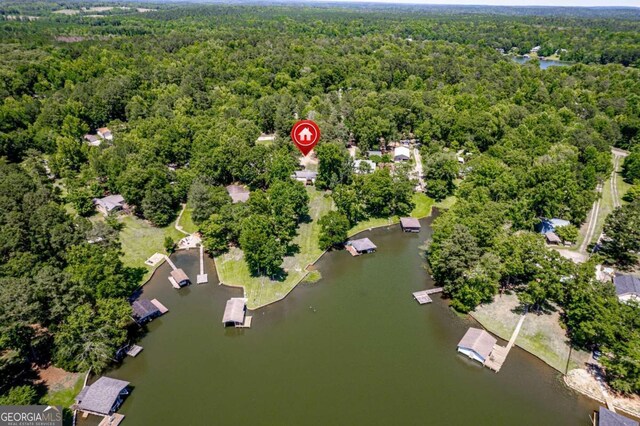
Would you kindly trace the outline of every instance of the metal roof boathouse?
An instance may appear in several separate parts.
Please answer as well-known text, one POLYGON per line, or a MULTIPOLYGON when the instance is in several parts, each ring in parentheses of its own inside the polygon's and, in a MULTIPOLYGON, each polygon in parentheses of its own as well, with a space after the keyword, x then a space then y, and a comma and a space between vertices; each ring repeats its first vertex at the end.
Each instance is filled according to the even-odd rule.
POLYGON ((469 329, 458 344, 458 351, 483 364, 485 363, 492 351, 494 346, 498 341, 485 330, 474 328, 469 328, 469 329))
POLYGON ((376 251, 377 247, 370 239, 366 238, 359 239, 350 241, 346 243, 346 249, 354 256, 356 256, 367 253, 372 253, 376 251))
POLYGON ((230 326, 234 326, 240 328, 249 328, 251 324, 251 317, 246 315, 246 305, 248 299, 244 298, 232 298, 228 300, 226 304, 222 322, 225 327, 230 326))
POLYGON ((111 416, 119 408, 123 401, 123 397, 129 394, 128 388, 130 383, 125 381, 115 379, 108 377, 100 377, 97 381, 90 385, 84 387, 76 397, 74 406, 72 408, 91 414, 102 416, 111 416))

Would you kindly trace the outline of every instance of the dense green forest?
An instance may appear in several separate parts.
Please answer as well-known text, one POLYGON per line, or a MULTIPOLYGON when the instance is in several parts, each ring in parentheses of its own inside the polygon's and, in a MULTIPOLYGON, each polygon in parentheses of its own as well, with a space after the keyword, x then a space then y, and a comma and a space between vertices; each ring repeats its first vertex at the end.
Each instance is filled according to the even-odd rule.
MULTIPOLYGON (((1 2, 0 7, 0 157, 0 396, 0 402, 31 402, 38 396, 30 390, 29 363, 50 361, 70 371, 104 370, 127 337, 130 312, 127 298, 140 283, 141 271, 125 267, 119 258, 118 221, 90 222, 94 197, 121 193, 137 215, 160 227, 174 220, 180 202, 197 206, 193 221, 200 227, 207 249, 215 255, 233 244, 242 247, 252 273, 277 276, 298 224, 307 220, 309 198, 302 185, 288 178, 298 166, 297 154, 286 137, 297 116, 312 118, 322 127, 317 187, 331 192, 337 210, 322 218, 322 247, 329 248, 345 240, 347 228, 367 218, 409 213, 414 182, 403 167, 380 169, 371 174, 354 174, 345 145, 355 143, 361 153, 404 138, 420 139, 427 194, 437 200, 455 194, 458 202, 436 221, 427 256, 435 279, 444 286, 456 310, 467 311, 491 299, 502 288, 516 288, 522 302, 541 312, 550 301, 565 307, 569 335, 578 346, 605 348, 608 378, 615 388, 625 392, 640 392, 640 371, 633 355, 639 344, 637 305, 618 305, 612 286, 595 283, 592 264, 579 268, 544 247, 543 239, 533 231, 541 217, 562 217, 580 226, 596 196, 595 188, 612 170, 610 146, 634 151, 625 164, 625 179, 637 185, 640 139, 640 16, 636 10, 555 16, 518 13, 472 13, 467 10, 249 7, 144 4, 155 11, 111 10, 99 16, 53 14, 54 10, 100 5, 71 2, 1 2), (522 66, 497 49, 525 54, 539 44, 541 55, 558 54, 575 65, 541 70, 536 59, 522 66), (222 186, 240 181, 252 190, 250 202, 233 204, 222 186), (82 136, 108 125, 115 138, 98 146, 87 146, 82 136), (255 143, 260 133, 277 133, 273 144, 255 143), (461 167, 454 154, 463 150, 468 161, 461 167)), ((609 218, 604 230, 612 238, 602 252, 608 262, 632 269, 638 262, 638 195, 609 218)))

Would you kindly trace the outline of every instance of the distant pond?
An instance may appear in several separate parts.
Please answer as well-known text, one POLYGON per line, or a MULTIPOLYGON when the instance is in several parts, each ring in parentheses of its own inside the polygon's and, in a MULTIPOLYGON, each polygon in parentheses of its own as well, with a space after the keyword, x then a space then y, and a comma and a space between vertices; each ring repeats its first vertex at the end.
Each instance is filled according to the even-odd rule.
MULTIPOLYGON (((562 61, 545 59, 539 59, 539 63, 540 69, 546 69, 550 67, 557 66, 569 66, 574 64, 571 62, 562 61)), ((511 58, 519 64, 523 64, 531 60, 533 58, 527 58, 523 56, 515 56, 511 58)))

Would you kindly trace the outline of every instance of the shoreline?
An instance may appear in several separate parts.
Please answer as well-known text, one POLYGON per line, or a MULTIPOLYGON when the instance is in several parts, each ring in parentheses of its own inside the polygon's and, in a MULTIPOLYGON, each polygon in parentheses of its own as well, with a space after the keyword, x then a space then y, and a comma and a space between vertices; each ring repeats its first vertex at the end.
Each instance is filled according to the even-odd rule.
MULTIPOLYGON (((311 271, 307 270, 310 266, 314 266, 324 255, 330 251, 329 249, 325 250, 312 262, 305 266, 305 274, 292 287, 287 293, 277 299, 252 308, 247 307, 248 310, 253 311, 263 308, 283 300, 308 276, 311 271)), ((351 238, 372 230, 387 227, 398 225, 400 221, 398 216, 394 216, 393 218, 389 218, 390 223, 370 227, 352 234, 348 234, 348 238, 351 238)), ((224 283, 221 279, 219 273, 218 262, 219 256, 213 258, 216 266, 216 274, 220 285, 224 285, 233 288, 242 288, 244 293, 245 289, 243 285, 235 285, 224 283)), ((427 219, 433 215, 433 211, 438 207, 432 205, 428 214, 425 216, 417 218, 419 220, 427 219)))

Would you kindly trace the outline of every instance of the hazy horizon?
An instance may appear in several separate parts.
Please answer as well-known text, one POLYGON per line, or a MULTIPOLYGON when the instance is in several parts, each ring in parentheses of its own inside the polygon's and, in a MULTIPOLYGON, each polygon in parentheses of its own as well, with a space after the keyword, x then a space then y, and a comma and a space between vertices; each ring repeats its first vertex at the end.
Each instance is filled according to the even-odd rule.
POLYGON ((316 3, 336 2, 341 3, 379 3, 396 4, 398 3, 405 4, 437 5, 480 6, 544 6, 569 7, 640 7, 640 1, 636 0, 615 0, 614 2, 603 0, 505 0, 395 0, 397 1, 389 0, 307 0, 307 2, 316 3))

